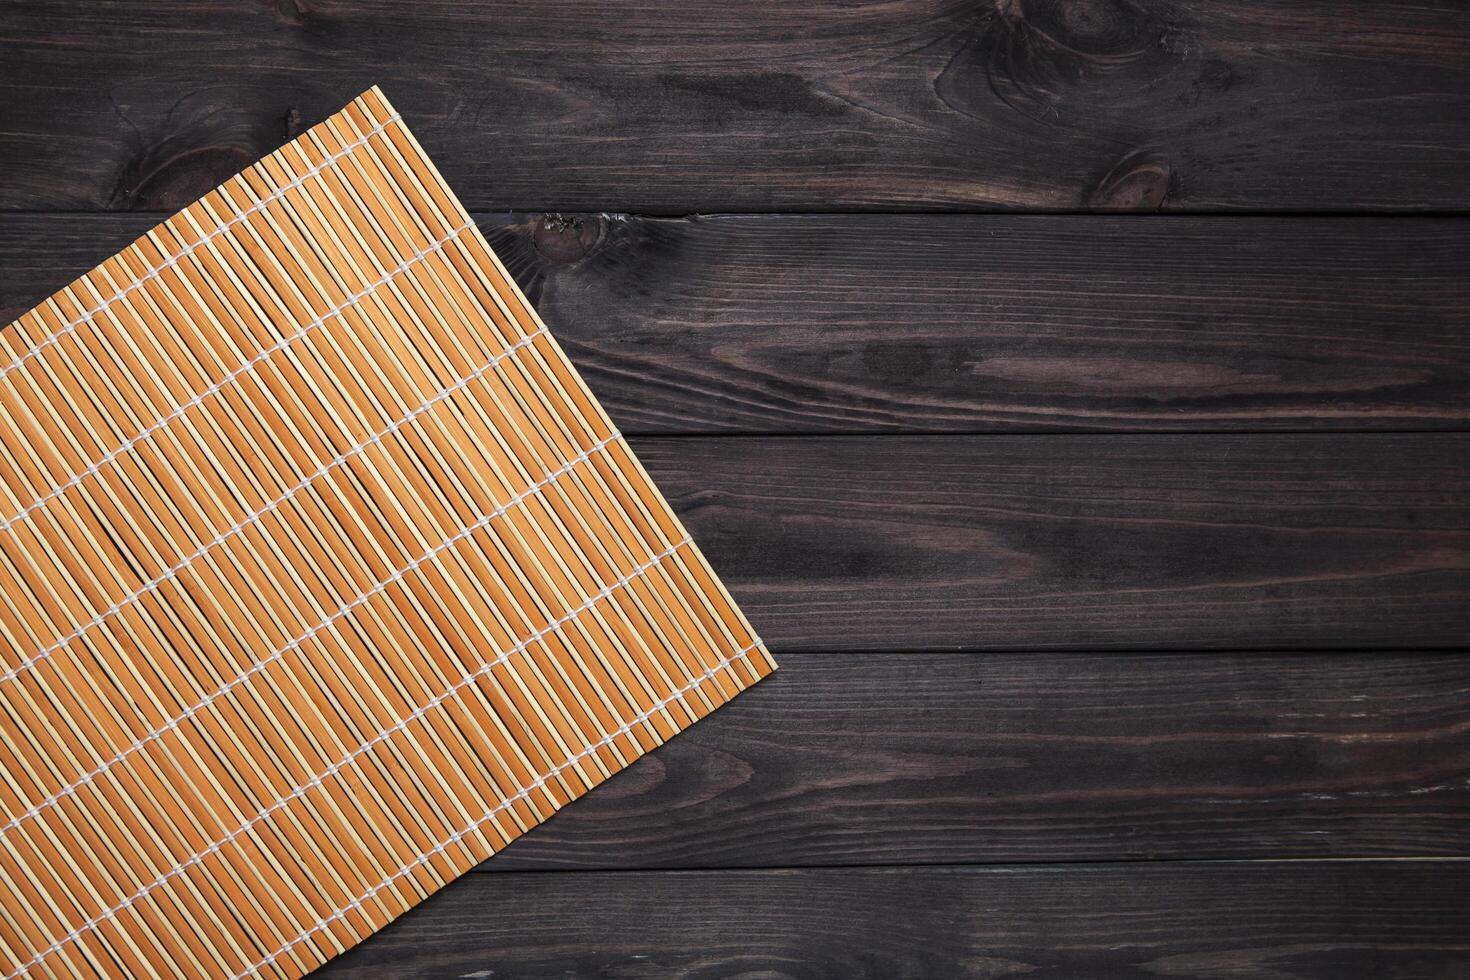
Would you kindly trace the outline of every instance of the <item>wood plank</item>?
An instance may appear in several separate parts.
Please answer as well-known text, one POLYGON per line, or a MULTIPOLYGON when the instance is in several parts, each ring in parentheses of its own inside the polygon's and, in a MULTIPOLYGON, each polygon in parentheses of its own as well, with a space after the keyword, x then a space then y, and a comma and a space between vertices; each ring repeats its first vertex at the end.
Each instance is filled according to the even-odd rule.
POLYGON ((1470 854, 1470 654, 1350 654, 1316 655, 912 654, 782 654, 781 671, 484 863, 488 871, 1098 861, 1266 857, 1431 856, 1470 854))
POLYGON ((1162 217, 1146 221, 1107 216, 846 215, 840 216, 722 216, 667 220, 621 216, 536 216, 501 222, 491 240, 621 424, 646 432, 1385 429, 1464 428, 1470 420, 1470 227, 1454 220, 1162 217))
POLYGON ((909 436, 634 439, 635 448, 775 654, 803 649, 1131 649, 1135 650, 1461 647, 1470 633, 1470 434, 909 436))
POLYGON ((1108 0, 1082 5, 1023 0, 979 5, 938 0, 861 4, 822 0, 758 5, 653 0, 619 5, 367 0, 285 0, 260 4, 96 4, 66 0, 7 9, 0 89, 0 209, 174 209, 377 82, 402 109, 470 207, 642 211, 1042 208, 1315 209, 1464 209, 1470 196, 1463 176, 1470 144, 1470 11, 1453 0, 1358 0, 1326 6, 1255 0, 1108 0))
POLYGON ((622 978, 759 976, 875 980, 886 978, 1103 977, 1111 978, 1216 977, 1299 980, 1353 977, 1449 978, 1470 972, 1470 863, 1454 862, 1195 864, 659 873, 470 875, 314 975, 321 979, 614 976, 622 978))
MULTIPOLYGON (((479 216, 481 225, 620 425, 630 433, 755 432, 1364 429, 1465 428, 1470 422, 1470 342, 1462 312, 1470 305, 1470 226, 1455 220, 1163 217, 1144 222, 1105 216, 725 216, 673 219, 621 216, 479 216)), ((153 218, 128 215, 0 215, 0 322, 6 322, 146 230, 153 218)))

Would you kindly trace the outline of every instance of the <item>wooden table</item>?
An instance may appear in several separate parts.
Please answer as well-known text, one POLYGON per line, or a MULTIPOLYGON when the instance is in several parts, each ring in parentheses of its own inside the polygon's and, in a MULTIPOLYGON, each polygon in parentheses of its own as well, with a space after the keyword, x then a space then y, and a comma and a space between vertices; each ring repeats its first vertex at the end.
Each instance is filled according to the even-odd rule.
POLYGON ((1454 0, 1205 0, 529 3, 512 0, 105 4, 59 0, 0 7, 0 307, 6 320, 374 82, 400 107, 771 645, 783 671, 324 970, 322 977, 1451 977, 1470 976, 1470 221, 1470 10, 1454 0))

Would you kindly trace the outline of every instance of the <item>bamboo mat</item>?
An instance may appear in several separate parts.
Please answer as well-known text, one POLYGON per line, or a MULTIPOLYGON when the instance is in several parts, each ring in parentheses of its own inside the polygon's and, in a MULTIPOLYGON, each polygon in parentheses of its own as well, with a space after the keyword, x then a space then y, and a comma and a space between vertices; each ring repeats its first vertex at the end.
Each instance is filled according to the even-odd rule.
POLYGON ((774 663, 640 465, 397 115, 376 89, 156 228, 0 333, 0 891, 0 976, 299 977, 356 943, 609 776, 773 670, 774 663))

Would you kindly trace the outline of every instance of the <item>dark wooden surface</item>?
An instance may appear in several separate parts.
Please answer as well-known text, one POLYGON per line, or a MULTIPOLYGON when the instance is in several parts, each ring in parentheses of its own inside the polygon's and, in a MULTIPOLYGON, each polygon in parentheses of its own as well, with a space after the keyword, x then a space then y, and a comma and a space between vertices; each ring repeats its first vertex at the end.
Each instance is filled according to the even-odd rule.
POLYGON ((1470 656, 1440 654, 1217 654, 1196 656, 1103 654, 786 654, 776 675, 482 866, 487 870, 623 869, 1169 860, 1255 857, 1436 856, 1470 850, 1470 656))
POLYGON ((250 0, 153 3, 8 2, 0 50, 0 209, 171 209, 182 205, 375 82, 412 118, 425 146, 470 207, 654 212, 907 209, 1462 209, 1470 198, 1462 173, 1470 150, 1469 9, 1459 0, 919 0, 874 3, 792 0, 754 4, 704 0, 526 3, 521 0, 250 0))
POLYGON ((1470 618, 1470 433, 1329 435, 901 436, 635 439, 632 445, 764 636, 776 649, 1145 649, 1443 647, 1464 643, 1470 618))
POLYGON ((466 880, 320 972, 323 978, 622 977, 799 977, 812 980, 892 980, 896 978, 1200 978, 1205 977, 1334 978, 1463 977, 1470 973, 1470 912, 1461 900, 1470 888, 1470 870, 1462 863, 1231 863, 1006 868, 846 869, 651 873, 468 875, 466 880))
POLYGON ((9 319, 211 186, 377 82, 403 111, 772 646, 782 670, 324 970, 322 977, 904 977, 1461 978, 1470 967, 1470 222, 1470 8, 1456 2, 1091 0, 550 4, 290 0, 103 4, 0 2, 0 319, 9 319), (1157 216, 1084 214, 1098 210, 1220 212, 1157 216))

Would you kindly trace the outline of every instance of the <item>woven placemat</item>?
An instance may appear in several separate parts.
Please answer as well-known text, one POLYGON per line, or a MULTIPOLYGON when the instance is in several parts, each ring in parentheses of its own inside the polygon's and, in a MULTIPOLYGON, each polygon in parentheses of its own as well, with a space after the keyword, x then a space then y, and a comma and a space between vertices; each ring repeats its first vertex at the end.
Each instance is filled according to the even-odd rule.
POLYGON ((4 977, 299 977, 351 946, 638 757, 770 672, 775 665, 653 484, 396 113, 375 89, 158 227, 0 332, 0 956, 4 977))

